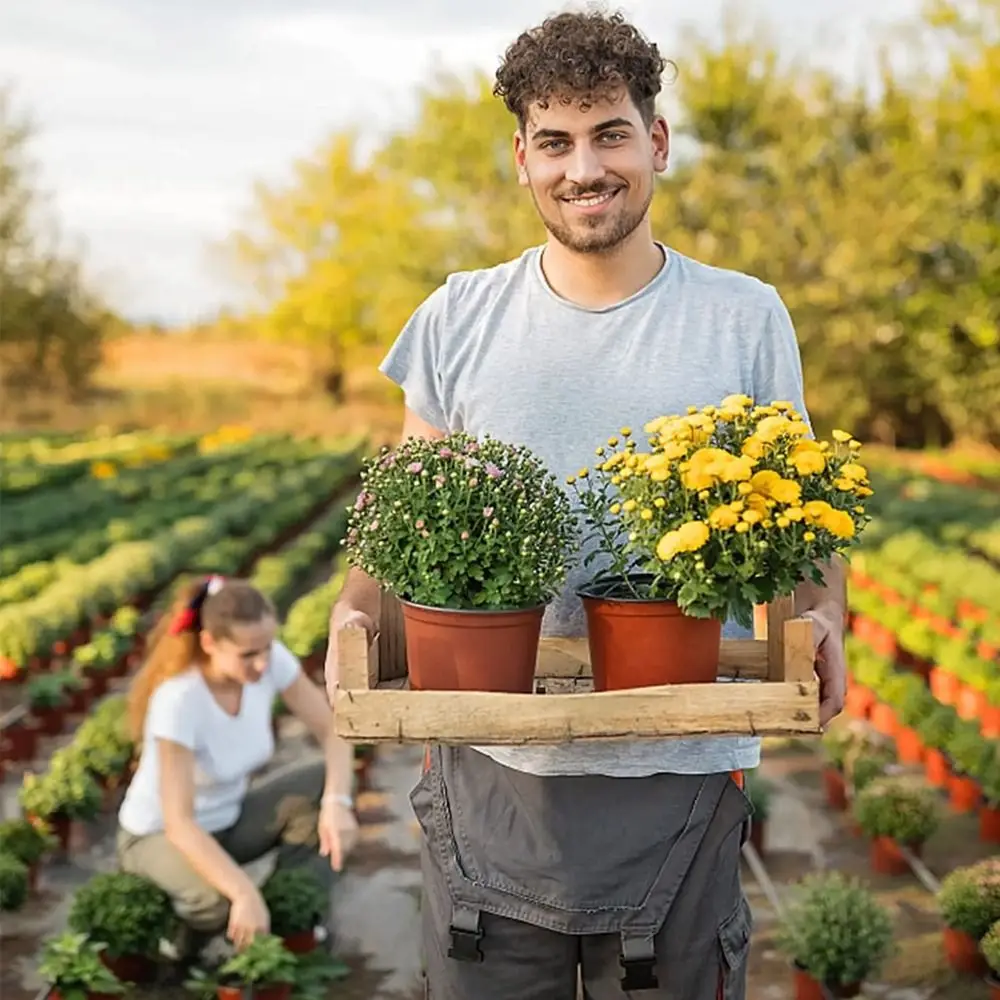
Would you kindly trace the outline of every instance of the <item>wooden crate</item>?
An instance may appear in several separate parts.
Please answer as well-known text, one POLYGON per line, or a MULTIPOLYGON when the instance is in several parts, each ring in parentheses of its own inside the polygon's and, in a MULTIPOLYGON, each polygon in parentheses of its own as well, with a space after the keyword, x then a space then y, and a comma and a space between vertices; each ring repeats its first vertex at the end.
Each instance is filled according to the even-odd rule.
POLYGON ((819 687, 814 675, 814 650, 811 620, 793 617, 792 598, 781 599, 766 607, 766 620, 753 639, 722 640, 718 675, 733 682, 649 687, 625 691, 593 692, 587 639, 542 638, 536 668, 536 694, 449 691, 415 691, 408 689, 404 628, 398 601, 383 594, 379 634, 370 646, 364 629, 349 626, 339 632, 339 687, 334 696, 335 729, 350 742, 442 743, 488 745, 553 744, 576 740, 636 739, 700 735, 754 735, 819 734, 819 687))

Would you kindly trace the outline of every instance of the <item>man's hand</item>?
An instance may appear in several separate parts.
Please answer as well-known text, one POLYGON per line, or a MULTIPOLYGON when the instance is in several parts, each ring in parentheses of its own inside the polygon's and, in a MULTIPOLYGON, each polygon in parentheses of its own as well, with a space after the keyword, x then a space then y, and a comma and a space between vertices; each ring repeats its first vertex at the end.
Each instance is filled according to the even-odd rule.
POLYGON ((335 607, 331 617, 330 630, 324 670, 327 696, 331 707, 334 701, 334 694, 339 681, 338 646, 338 630, 346 626, 351 625, 362 627, 366 630, 370 643, 374 635, 375 625, 370 616, 359 610, 343 607, 335 607))
POLYGON ((843 617, 842 611, 832 604, 805 611, 801 615, 812 620, 814 641, 816 652, 815 670, 820 683, 820 725, 825 729, 832 720, 842 712, 845 703, 847 680, 843 617))

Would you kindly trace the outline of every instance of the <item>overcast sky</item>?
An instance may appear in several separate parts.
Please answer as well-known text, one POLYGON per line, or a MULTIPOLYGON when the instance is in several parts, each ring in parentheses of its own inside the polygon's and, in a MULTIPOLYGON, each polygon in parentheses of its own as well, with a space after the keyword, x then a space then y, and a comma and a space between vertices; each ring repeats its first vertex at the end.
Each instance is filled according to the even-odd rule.
MULTIPOLYGON (((247 205, 254 180, 282 177, 294 157, 308 154, 329 131, 356 122, 373 129, 389 125, 412 112, 412 88, 435 67, 494 69, 499 54, 516 33, 563 5, 553 0, 267 0, 0 0, 0 80, 13 82, 20 103, 40 127, 34 150, 66 231, 84 244, 89 265, 116 306, 134 317, 181 321, 208 313, 238 294, 207 261, 207 245, 229 231, 247 205)), ((772 24, 791 48, 855 76, 860 55, 874 43, 880 25, 916 13, 920 0, 747 0, 745 5, 772 24)), ((683 53, 674 45, 680 25, 691 23, 710 33, 720 29, 725 0, 633 0, 620 6, 683 68, 683 53)))

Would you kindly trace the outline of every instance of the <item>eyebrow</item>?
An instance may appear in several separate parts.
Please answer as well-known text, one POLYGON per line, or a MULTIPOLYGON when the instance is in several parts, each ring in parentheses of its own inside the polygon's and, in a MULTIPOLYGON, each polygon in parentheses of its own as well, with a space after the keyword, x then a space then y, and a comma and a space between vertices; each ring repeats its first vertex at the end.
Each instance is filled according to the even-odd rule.
MULTIPOLYGON (((632 122, 626 118, 618 117, 600 123, 591 128, 590 133, 595 134, 613 128, 619 128, 626 127, 630 129, 634 127, 632 122)), ((541 128, 533 133, 532 140, 536 140, 542 138, 565 138, 569 136, 569 132, 562 130, 547 128, 541 128)))

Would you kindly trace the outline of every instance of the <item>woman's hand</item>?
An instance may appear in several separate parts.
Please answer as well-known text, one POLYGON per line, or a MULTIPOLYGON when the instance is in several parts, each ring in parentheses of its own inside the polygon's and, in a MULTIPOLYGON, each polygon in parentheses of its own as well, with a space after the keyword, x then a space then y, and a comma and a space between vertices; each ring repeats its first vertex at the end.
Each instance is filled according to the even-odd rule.
POLYGON ((251 885, 232 900, 227 931, 227 936, 237 950, 242 950, 251 943, 256 935, 270 933, 270 914, 257 886, 251 885))
POLYGON ((341 871, 345 860, 355 846, 358 836, 358 823, 352 806, 348 804, 349 798, 332 795, 324 795, 319 813, 318 832, 321 856, 330 858, 331 867, 336 871, 341 871))

